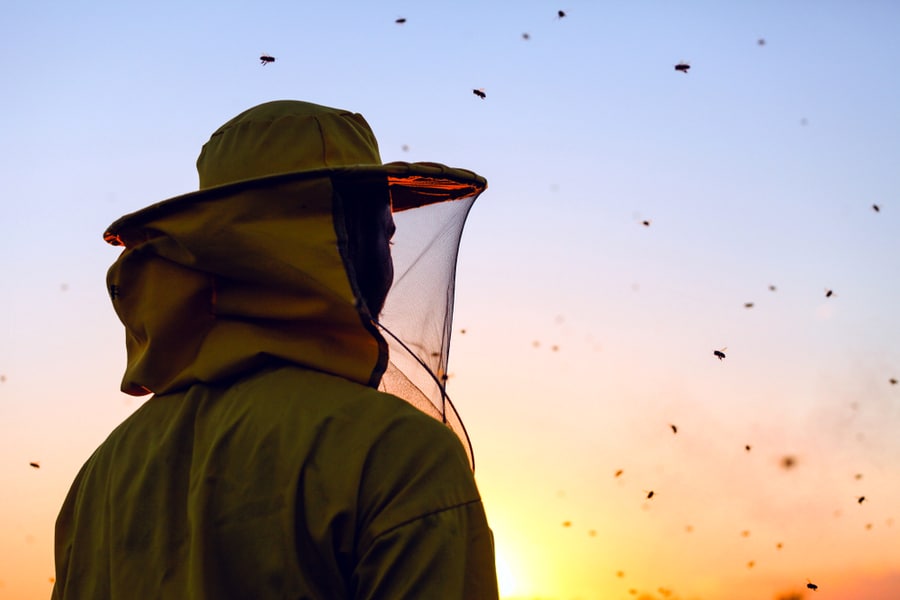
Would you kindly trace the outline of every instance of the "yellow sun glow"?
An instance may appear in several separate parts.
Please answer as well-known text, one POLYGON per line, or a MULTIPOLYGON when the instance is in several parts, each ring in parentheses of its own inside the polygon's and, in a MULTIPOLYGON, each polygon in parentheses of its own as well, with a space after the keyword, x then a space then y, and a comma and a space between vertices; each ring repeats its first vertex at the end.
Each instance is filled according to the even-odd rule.
POLYGON ((513 564, 509 561, 505 552, 501 552, 501 548, 495 548, 495 559, 499 590, 501 598, 505 598, 515 596, 522 593, 521 586, 521 581, 513 564))

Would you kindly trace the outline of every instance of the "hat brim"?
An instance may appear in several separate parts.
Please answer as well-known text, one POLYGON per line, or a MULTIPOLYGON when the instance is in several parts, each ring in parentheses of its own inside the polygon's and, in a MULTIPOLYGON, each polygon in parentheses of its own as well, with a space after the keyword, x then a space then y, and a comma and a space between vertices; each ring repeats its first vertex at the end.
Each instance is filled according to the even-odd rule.
POLYGON ((355 178, 386 177, 391 193, 393 211, 397 212, 435 203, 466 198, 478 195, 488 186, 485 178, 471 171, 428 162, 409 163, 405 162, 392 162, 381 165, 358 165, 327 168, 279 174, 230 183, 181 195, 162 201, 121 217, 111 224, 104 234, 104 240, 113 245, 121 245, 119 232, 126 229, 132 229, 177 211, 187 204, 201 200, 211 200, 248 188, 263 187, 289 181, 323 176, 355 178))

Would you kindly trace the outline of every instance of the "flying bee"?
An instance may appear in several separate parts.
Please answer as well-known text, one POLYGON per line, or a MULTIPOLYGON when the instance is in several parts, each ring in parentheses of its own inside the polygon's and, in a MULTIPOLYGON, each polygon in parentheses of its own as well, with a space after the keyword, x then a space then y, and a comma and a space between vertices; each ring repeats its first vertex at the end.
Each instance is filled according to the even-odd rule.
POLYGON ((776 287, 775 285, 769 285, 768 287, 770 291, 775 292, 777 288, 776 287))
POLYGON ((557 15, 559 20, 567 16, 564 10, 558 10, 557 15))
POLYGON ((745 451, 750 452, 751 450, 751 445, 747 444, 746 446, 745 444, 745 451))
POLYGON ((614 477, 618 478, 619 477, 624 473, 623 469, 619 469, 615 472, 614 477))
POLYGON ((486 99, 486 94, 482 88, 479 89, 473 89, 473 94, 477 96, 482 99, 486 99))
POLYGON ((652 221, 648 219, 646 220, 642 220, 641 223, 643 226, 648 227, 650 226, 651 222, 652 221))
POLYGON ((260 63, 264 66, 270 63, 271 63, 275 62, 276 58, 272 56, 267 54, 262 54, 260 57, 260 63))
POLYGON ((898 381, 897 379, 892 377, 892 378, 889 379, 889 383, 892 385, 897 385, 898 381))
POLYGON ((861 504, 866 500, 866 497, 864 496, 859 496, 857 500, 858 503, 861 504))
POLYGON ((653 490, 651 490, 647 492, 647 496, 646 497, 647 499, 651 499, 654 497, 655 493, 653 490))
POLYGON ((39 462, 34 461, 29 463, 30 466, 36 469, 39 469, 40 467, 40 466, 39 462))
POLYGON ((833 297, 831 296, 835 295, 832 289, 826 288, 825 289, 825 297, 828 298, 833 297))
POLYGON ((766 44, 766 40, 764 38, 760 38, 756 41, 759 46, 763 46, 766 44))
POLYGON ((810 581, 811 580, 807 579, 807 583, 806 587, 814 591, 817 591, 818 586, 810 581))
POLYGON ((402 17, 400 18, 395 19, 395 23, 398 24, 402 24, 406 23, 407 19, 402 17))
POLYGON ((714 356, 718 358, 720 361, 726 358, 725 351, 728 347, 723 347, 722 349, 713 351, 714 356))
POLYGON ((670 428, 672 429, 673 433, 673 434, 677 434, 677 426, 673 424, 670 424, 670 428))
POLYGON ((526 32, 522 33, 522 39, 527 41, 528 40, 530 39, 530 34, 526 32))
POLYGON ((686 75, 691 67, 689 63, 682 61, 675 65, 674 68, 677 71, 682 72, 686 75))
POLYGON ((753 302, 745 302, 744 305, 744 307, 748 309, 753 308, 754 304, 753 302))
POLYGON ((880 212, 880 208, 878 204, 874 204, 873 203, 872 208, 875 212, 880 212))

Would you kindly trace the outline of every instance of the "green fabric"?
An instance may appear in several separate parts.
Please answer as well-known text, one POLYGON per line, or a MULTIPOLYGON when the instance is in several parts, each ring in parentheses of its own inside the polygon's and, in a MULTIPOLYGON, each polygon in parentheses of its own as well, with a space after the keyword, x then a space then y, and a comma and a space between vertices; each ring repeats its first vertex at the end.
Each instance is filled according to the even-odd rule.
POLYGON ((115 430, 81 470, 65 502, 57 522, 57 576, 53 599, 270 599, 494 599, 498 597, 491 536, 463 447, 448 428, 397 398, 339 377, 291 365, 270 368, 227 385, 197 384, 183 391, 152 398, 115 430))
POLYGON ((126 247, 107 276, 116 312, 125 326, 128 361, 121 390, 133 395, 168 393, 198 382, 210 383, 251 371, 273 357, 339 375, 363 384, 378 383, 387 362, 387 346, 360 302, 345 267, 346 232, 333 224, 344 219, 335 204, 331 178, 323 177, 257 188, 252 186, 221 197, 209 197, 188 205, 178 213, 161 215, 141 228, 122 231, 121 240, 126 247))
POLYGON ((236 182, 254 179, 270 175, 358 165, 382 165, 376 139, 364 117, 355 113, 305 102, 283 100, 265 103, 244 111, 220 127, 204 146, 197 161, 200 190, 236 182))

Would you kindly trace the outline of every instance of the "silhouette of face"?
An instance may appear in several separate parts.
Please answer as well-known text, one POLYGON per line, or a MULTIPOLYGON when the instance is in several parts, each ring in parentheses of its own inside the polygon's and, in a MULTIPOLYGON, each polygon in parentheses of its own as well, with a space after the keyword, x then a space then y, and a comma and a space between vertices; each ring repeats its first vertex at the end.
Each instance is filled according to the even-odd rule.
POLYGON ((373 317, 377 317, 382 310, 394 276, 390 245, 395 228, 391 210, 389 193, 385 182, 383 186, 364 186, 343 187, 339 191, 343 199, 345 222, 348 235, 348 259, 355 273, 356 280, 361 296, 373 317))

